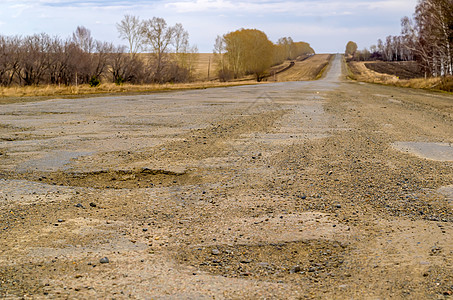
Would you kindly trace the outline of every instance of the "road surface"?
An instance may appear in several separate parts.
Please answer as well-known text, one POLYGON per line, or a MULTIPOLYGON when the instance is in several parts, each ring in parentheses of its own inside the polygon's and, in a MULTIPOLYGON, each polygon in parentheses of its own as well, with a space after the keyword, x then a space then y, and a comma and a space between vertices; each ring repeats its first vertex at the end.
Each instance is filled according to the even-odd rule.
POLYGON ((178 299, 311 298, 408 298, 417 299, 450 297, 453 292, 453 158, 453 95, 359 83, 345 80, 342 56, 337 56, 323 79, 317 81, 281 83, 133 96, 101 97, 74 100, 62 99, 0 106, 0 298, 100 298, 178 299))

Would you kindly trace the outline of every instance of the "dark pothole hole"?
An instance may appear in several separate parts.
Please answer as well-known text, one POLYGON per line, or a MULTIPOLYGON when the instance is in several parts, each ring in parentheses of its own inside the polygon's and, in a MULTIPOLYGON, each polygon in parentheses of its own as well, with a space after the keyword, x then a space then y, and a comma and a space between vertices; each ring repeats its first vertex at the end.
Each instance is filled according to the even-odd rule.
POLYGON ((88 187, 102 189, 110 188, 115 189, 151 188, 156 186, 165 187, 188 184, 196 181, 198 176, 190 174, 185 171, 179 172, 161 169, 155 169, 144 168, 137 170, 105 170, 86 172, 66 172, 62 171, 54 172, 42 172, 14 174, 9 174, 3 177, 14 179, 22 179, 44 183, 52 185, 82 187, 88 187))

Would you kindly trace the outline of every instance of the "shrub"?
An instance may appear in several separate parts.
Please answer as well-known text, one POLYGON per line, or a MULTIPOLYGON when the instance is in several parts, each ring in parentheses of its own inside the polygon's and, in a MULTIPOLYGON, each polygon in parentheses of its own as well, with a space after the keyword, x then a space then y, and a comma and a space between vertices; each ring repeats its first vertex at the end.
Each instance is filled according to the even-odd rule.
POLYGON ((96 76, 92 76, 90 80, 89 79, 89 83, 90 87, 98 87, 100 84, 101 83, 98 77, 96 76))

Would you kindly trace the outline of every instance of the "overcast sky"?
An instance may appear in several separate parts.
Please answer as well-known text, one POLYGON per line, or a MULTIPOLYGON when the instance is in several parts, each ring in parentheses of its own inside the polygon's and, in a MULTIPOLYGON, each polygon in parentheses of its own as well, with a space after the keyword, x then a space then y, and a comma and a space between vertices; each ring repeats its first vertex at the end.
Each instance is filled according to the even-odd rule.
POLYGON ((127 44, 119 39, 115 24, 119 22, 126 13, 138 16, 142 19, 147 19, 155 16, 164 18, 170 26, 180 22, 189 33, 191 44, 196 44, 201 52, 211 52, 216 36, 241 28, 254 28, 264 31, 272 41, 276 42, 280 37, 289 36, 295 41, 304 41, 310 43, 317 53, 327 53, 344 52, 345 45, 350 40, 356 41, 360 49, 375 44, 378 37, 383 39, 388 35, 396 35, 400 33, 400 19, 404 16, 412 16, 418 0, 382 0, 378 1, 362 0, 304 0, 300 1, 268 0, 257 1, 209 0, 188 1, 184 0, 0 0, 0 35, 25 35, 44 32, 62 37, 69 37, 78 25, 82 25, 90 29, 94 38, 119 44, 127 44))

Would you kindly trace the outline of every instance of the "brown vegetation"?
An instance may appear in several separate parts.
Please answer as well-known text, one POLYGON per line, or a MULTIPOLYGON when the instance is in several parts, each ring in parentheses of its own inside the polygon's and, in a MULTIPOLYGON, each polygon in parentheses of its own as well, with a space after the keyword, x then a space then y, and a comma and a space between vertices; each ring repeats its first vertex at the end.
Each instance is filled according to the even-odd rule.
POLYGON ((214 47, 214 51, 218 77, 223 81, 240 78, 249 75, 253 75, 258 82, 271 75, 269 69, 273 66, 281 64, 286 60, 295 60, 301 57, 314 54, 314 51, 307 42, 295 42, 289 37, 280 38, 275 45, 269 40, 264 32, 254 29, 241 29, 217 37, 214 47))
MULTIPOLYGON (((442 78, 425 78, 401 79, 397 76, 384 73, 381 73, 374 71, 366 66, 366 64, 372 64, 369 62, 358 62, 352 61, 348 63, 349 78, 356 80, 365 82, 374 83, 397 86, 404 87, 427 89, 443 89, 442 78)), ((387 69, 386 73, 391 73, 391 71, 387 69)), ((384 65, 381 65, 381 71, 384 65)))
POLYGON ((422 69, 418 63, 413 61, 386 62, 375 61, 373 62, 365 62, 365 65, 367 68, 379 73, 382 73, 396 76, 401 79, 411 79, 424 77, 424 73, 422 69))
POLYGON ((31 86, 21 87, 17 86, 11 87, 0 87, 0 105, 5 104, 21 102, 30 102, 35 101, 41 98, 45 99, 51 97, 74 98, 97 95, 116 94, 143 94, 179 90, 202 89, 220 87, 234 86, 241 85, 256 84, 256 82, 249 80, 250 81, 232 82, 217 82, 219 81, 184 83, 174 84, 170 83, 162 84, 147 84, 139 85, 129 84, 117 85, 112 83, 102 84, 94 88, 89 86, 88 84, 75 86, 63 86, 53 85, 31 86))

